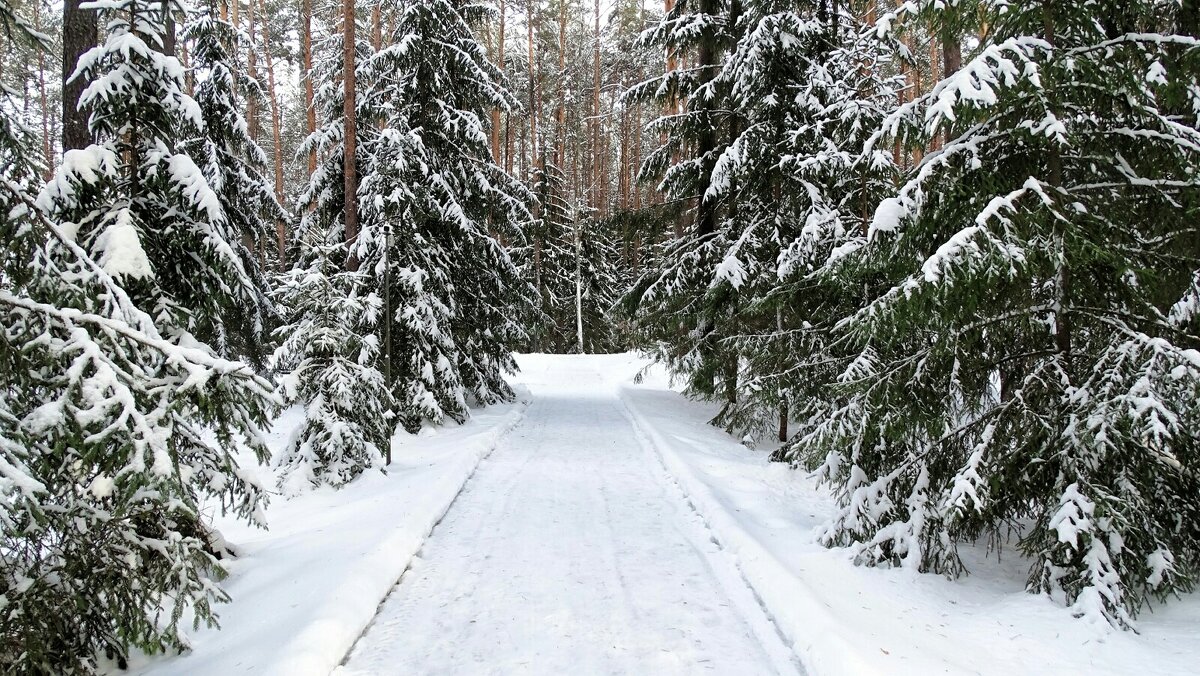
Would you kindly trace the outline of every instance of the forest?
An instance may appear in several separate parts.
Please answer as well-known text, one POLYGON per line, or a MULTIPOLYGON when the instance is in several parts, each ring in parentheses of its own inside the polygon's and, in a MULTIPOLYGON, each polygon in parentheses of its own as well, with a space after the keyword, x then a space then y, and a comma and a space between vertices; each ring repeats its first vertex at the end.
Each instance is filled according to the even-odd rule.
POLYGON ((389 467, 394 434, 467 421, 478 408, 513 400, 514 353, 640 353, 665 366, 688 395, 717 404, 711 423, 828 487, 838 504, 816 538, 865 566, 900 567, 955 578, 968 574, 960 546, 1013 547, 1030 561, 1026 586, 1085 620, 1136 632, 1139 612, 1194 590, 1200 558, 1200 1, 1186 0, 368 0, 0 0, 0 529, 0 669, 8 673, 92 673, 131 654, 187 650, 187 629, 218 621, 224 564, 237 554, 208 519, 214 509, 260 525, 264 506, 326 485, 353 492, 356 477, 389 467), (263 437, 282 410, 297 404, 305 417, 282 453, 269 453, 263 437), (273 485, 246 467, 247 456, 276 469, 273 485))

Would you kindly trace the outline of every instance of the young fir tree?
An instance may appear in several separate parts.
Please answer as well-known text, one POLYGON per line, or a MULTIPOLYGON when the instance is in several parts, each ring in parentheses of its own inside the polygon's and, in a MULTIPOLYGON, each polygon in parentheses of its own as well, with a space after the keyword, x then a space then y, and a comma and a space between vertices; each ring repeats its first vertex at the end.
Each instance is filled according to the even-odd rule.
POLYGON ((516 369, 510 352, 527 337, 518 321, 533 292, 493 233, 501 234, 517 245, 529 220, 529 193, 491 159, 486 124, 491 108, 515 109, 516 101, 474 37, 472 27, 487 18, 485 7, 449 0, 398 3, 390 44, 371 59, 362 74, 369 86, 365 104, 381 122, 382 131, 365 141, 364 178, 360 201, 365 204, 361 248, 364 269, 371 270, 389 304, 384 340, 389 357, 385 365, 405 426, 414 430, 422 420, 464 419, 468 402, 491 403, 514 396, 503 375, 516 369))
POLYGON ((269 299, 269 283, 259 263, 262 252, 276 250, 264 244, 271 241, 276 223, 288 217, 276 200, 271 180, 266 176, 267 156, 250 135, 243 111, 246 100, 262 101, 263 97, 257 81, 246 74, 239 55, 250 46, 249 36, 229 22, 221 19, 214 0, 209 0, 208 4, 193 16, 185 28, 184 37, 189 43, 197 82, 195 98, 200 110, 204 134, 184 144, 190 155, 196 158, 207 183, 216 195, 228 222, 227 237, 253 284, 247 304, 238 303, 226 308, 231 335, 218 337, 219 342, 233 339, 232 348, 260 366, 265 362, 260 349, 267 323, 276 312, 269 299))
MULTIPOLYGON (((102 653, 122 664, 131 645, 150 653, 188 645, 179 620, 188 609, 197 623, 214 623, 213 604, 228 599, 213 580, 222 574, 215 557, 225 549, 218 535, 200 520, 200 507, 218 505, 257 523, 264 492, 243 475, 228 450, 237 442, 264 456, 259 426, 266 420, 270 386, 242 364, 222 360, 178 326, 166 336, 122 284, 157 272, 128 216, 107 213, 108 192, 123 183, 125 168, 116 153, 102 145, 69 152, 55 177, 35 203, 29 190, 34 176, 31 137, 6 115, 0 127, 0 150, 7 168, 0 182, 0 236, 9 244, 0 276, 0 311, 6 331, 0 332, 0 385, 7 394, 0 403, 0 664, 6 673, 91 673, 102 653), (83 217, 55 222, 46 210, 72 204, 83 217)), ((99 50, 163 67, 150 69, 161 75, 179 71, 145 44, 155 28, 151 17, 134 29, 117 14, 108 43, 99 50)), ((198 212, 183 195, 174 195, 173 205, 179 212, 198 212)), ((136 193, 122 193, 127 205, 136 193)))
POLYGON ((678 68, 634 86, 623 96, 627 102, 654 103, 665 111, 647 130, 664 134, 665 142, 646 158, 639 172, 641 178, 661 177, 659 188, 670 201, 687 204, 676 226, 676 238, 663 253, 660 267, 646 270, 622 301, 634 318, 641 342, 674 371, 686 376, 689 392, 723 399, 728 407, 736 400, 738 357, 723 341, 737 330, 738 292, 718 271, 724 253, 738 238, 741 225, 726 166, 719 169, 719 161, 740 129, 740 118, 730 99, 728 83, 718 79, 722 61, 742 31, 740 0, 703 0, 679 3, 641 36, 643 45, 664 49, 669 55, 694 54, 686 68, 678 68), (685 233, 684 221, 692 225, 685 233))
POLYGON ((1200 373, 1195 303, 1197 188, 1194 178, 1200 159, 1195 83, 1200 54, 1193 36, 1175 33, 1179 4, 1155 0, 1008 3, 931 1, 907 4, 880 22, 885 30, 924 28, 935 35, 986 23, 982 41, 964 67, 889 117, 874 146, 891 137, 923 143, 940 136, 945 146, 926 156, 896 195, 879 205, 862 249, 841 258, 839 273, 852 280, 884 279, 888 287, 843 321, 840 331, 858 353, 826 395, 818 422, 796 445, 839 491, 842 507, 822 537, 828 544, 853 544, 860 561, 897 563, 953 575, 963 572, 955 544, 1018 527, 1021 549, 1034 559, 1028 588, 1067 600, 1076 614, 1126 627, 1150 594, 1161 598, 1192 587, 1200 559, 1198 448, 1200 373))
POLYGON ((345 244, 312 246, 303 263, 281 277, 278 293, 280 305, 288 310, 288 322, 275 331, 280 341, 271 364, 285 374, 281 383, 286 399, 304 401, 306 419, 275 463, 281 469, 279 483, 285 493, 296 494, 315 485, 343 486, 371 467, 381 466, 390 440, 391 399, 379 368, 379 344, 373 332, 378 321, 382 303, 378 297, 366 291, 366 273, 344 270, 345 244))

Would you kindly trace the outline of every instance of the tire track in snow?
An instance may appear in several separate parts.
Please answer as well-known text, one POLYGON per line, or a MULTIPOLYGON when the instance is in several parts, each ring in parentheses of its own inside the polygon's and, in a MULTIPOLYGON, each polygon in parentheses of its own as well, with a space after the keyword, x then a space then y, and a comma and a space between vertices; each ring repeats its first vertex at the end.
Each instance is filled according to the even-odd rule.
POLYGON ((767 653, 775 660, 780 673, 808 674, 802 661, 790 647, 790 641, 754 585, 747 579, 735 556, 728 551, 706 517, 698 508, 678 479, 668 468, 656 443, 650 437, 623 395, 619 391, 617 397, 624 415, 634 430, 639 444, 652 460, 663 483, 679 502, 686 505, 693 519, 691 525, 704 533, 684 533, 692 537, 695 549, 709 560, 714 573, 732 599, 739 603, 739 610, 754 630, 767 653), (696 537, 717 547, 711 552, 695 541, 696 537))

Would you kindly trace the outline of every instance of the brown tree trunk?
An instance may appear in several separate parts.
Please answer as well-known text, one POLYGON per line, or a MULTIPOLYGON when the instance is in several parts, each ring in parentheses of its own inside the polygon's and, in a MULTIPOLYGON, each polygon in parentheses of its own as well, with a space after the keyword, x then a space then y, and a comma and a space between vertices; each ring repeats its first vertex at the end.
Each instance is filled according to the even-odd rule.
POLYGON ((345 238, 349 248, 346 261, 347 270, 354 271, 358 270, 359 262, 354 250, 358 234, 356 144, 356 125, 355 0, 343 0, 343 23, 344 49, 343 53, 344 107, 344 145, 343 154, 344 176, 344 204, 345 238))
POLYGON ((97 17, 94 10, 80 8, 81 0, 64 0, 63 10, 62 69, 62 151, 84 148, 91 143, 87 112, 79 109, 78 102, 85 85, 83 78, 70 79, 80 56, 98 43, 97 17))
POLYGON ((602 188, 603 178, 603 152, 600 146, 600 132, 601 66, 600 43, 601 39, 600 12, 600 0, 594 0, 593 70, 593 91, 590 128, 591 146, 590 152, 592 164, 591 182, 592 186, 592 195, 591 206, 597 213, 602 214, 604 197, 602 188))
POLYGON ((559 30, 558 39, 558 100, 556 114, 556 145, 554 153, 554 163, 561 170, 565 162, 566 148, 566 111, 565 104, 566 82, 566 27, 567 23, 566 6, 566 0, 560 0, 558 19, 559 30))
POLYGON ((526 6, 528 75, 529 79, 528 88, 529 116, 529 147, 530 151, 529 164, 526 168, 529 182, 533 182, 533 169, 537 166, 538 146, 538 112, 536 103, 537 87, 533 29, 535 13, 533 1, 527 1, 526 6))
MULTIPOLYGON (((43 153, 44 157, 43 178, 48 181, 52 176, 54 164, 53 149, 50 132, 48 100, 45 73, 46 69, 45 50, 38 50, 38 88, 40 101, 41 123, 43 143, 43 153)), ((35 30, 41 31, 41 2, 34 2, 33 5, 35 30)))
POLYGON ((176 27, 174 14, 169 11, 170 6, 167 0, 163 0, 162 6, 164 26, 163 45, 162 53, 169 56, 176 56, 176 27))
MULTIPOLYGON (((504 0, 499 1, 499 27, 495 62, 500 71, 504 72, 505 62, 505 43, 506 9, 504 0)), ((492 121, 491 138, 493 160, 498 166, 501 162, 501 109, 497 107, 492 109, 491 116, 492 121)))
MULTIPOLYGON (((301 44, 300 75, 304 84, 307 130, 310 135, 316 132, 316 112, 314 104, 314 90, 311 73, 312 69, 312 0, 301 0, 301 44)), ((317 158, 315 150, 308 153, 308 173, 310 177, 316 170, 317 158)))
MULTIPOLYGON (((264 40, 268 83, 268 93, 271 110, 274 170, 274 190, 276 199, 281 205, 284 199, 283 192, 283 158, 281 134, 281 113, 276 91, 269 23, 264 23, 264 40)), ((279 268, 283 269, 286 262, 286 241, 287 233, 285 221, 281 219, 276 224, 277 251, 279 268)))
MULTIPOLYGON (((250 79, 257 82, 258 77, 257 70, 257 58, 258 44, 256 31, 257 23, 256 0, 249 0, 248 8, 249 12, 249 43, 247 58, 247 73, 250 79)), ((256 143, 259 139, 260 131, 259 108, 259 99, 254 96, 247 96, 247 109, 246 116, 249 135, 256 143)))

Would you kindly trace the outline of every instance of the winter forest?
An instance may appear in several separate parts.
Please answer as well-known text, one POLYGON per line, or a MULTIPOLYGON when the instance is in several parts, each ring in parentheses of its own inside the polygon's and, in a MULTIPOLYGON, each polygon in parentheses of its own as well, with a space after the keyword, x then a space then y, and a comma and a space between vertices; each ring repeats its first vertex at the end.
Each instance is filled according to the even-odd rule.
MULTIPOLYGON (((239 577, 270 570, 270 547, 244 548, 229 533, 290 533, 311 517, 275 516, 380 496, 395 512, 359 512, 353 521, 414 522, 437 469, 486 431, 490 436, 406 553, 388 549, 378 589, 322 670, 275 667, 277 673, 473 673, 426 655, 406 668, 367 667, 377 604, 398 580, 436 580, 435 558, 516 450, 605 445, 607 455, 551 456, 539 493, 495 503, 524 519, 575 518, 549 486, 646 488, 617 466, 618 450, 654 448, 652 470, 732 572, 750 627, 721 633, 769 634, 787 657, 773 667, 717 667, 718 673, 857 673, 793 619, 777 573, 730 532, 784 547, 749 521, 713 517, 741 485, 781 492, 770 508, 796 515, 812 558, 857 581, 952 593, 998 565, 1017 569, 1018 610, 1116 647, 1166 636, 1145 618, 1172 617, 1185 645, 1200 633, 1194 590, 1200 564, 1200 0, 324 0, 0 0, 0 672, 19 674, 95 674, 167 664, 167 673, 206 673, 195 663, 154 662, 204 647, 199 637, 240 632, 239 577), (697 458, 719 445, 729 462, 751 463, 737 486, 697 458)), ((614 522, 617 559, 669 538, 614 522)), ((599 673, 695 673, 649 661, 649 652, 626 663, 586 662, 599 673)), ((585 544, 593 522, 582 510, 566 536, 585 544)), ((534 674, 572 669, 537 653, 534 674)), ((874 673, 930 673, 885 662, 874 673)), ((1002 660, 973 673, 1019 673, 1002 660)), ((628 524, 659 510, 629 507, 628 524)), ((309 533, 310 552, 334 541, 309 533)), ((488 673, 530 673, 496 662, 488 673)), ((503 490, 533 484, 517 472, 503 490)), ((863 648, 882 661, 895 649, 863 648)))

